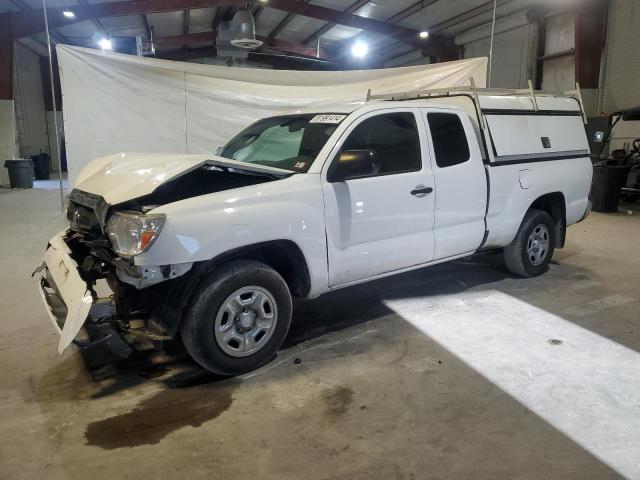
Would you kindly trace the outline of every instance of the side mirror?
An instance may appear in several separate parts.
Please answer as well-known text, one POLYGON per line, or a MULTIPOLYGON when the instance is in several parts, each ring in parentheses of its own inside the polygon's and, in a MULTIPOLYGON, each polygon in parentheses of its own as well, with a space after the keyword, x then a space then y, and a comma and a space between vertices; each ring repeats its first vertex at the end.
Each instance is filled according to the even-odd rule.
POLYGON ((329 173, 329 182, 340 182, 352 179, 368 177, 377 175, 380 170, 380 163, 376 152, 372 150, 347 150, 342 152, 334 163, 329 173))

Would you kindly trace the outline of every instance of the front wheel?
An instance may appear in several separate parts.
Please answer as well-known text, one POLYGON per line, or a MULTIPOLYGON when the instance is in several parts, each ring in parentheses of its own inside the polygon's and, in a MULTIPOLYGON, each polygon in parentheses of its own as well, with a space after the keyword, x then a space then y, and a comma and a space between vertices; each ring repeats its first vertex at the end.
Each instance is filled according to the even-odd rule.
POLYGON ((550 215, 544 211, 532 209, 527 212, 515 238, 504 250, 504 258, 507 269, 514 274, 525 277, 537 276, 546 271, 553 254, 555 247, 554 222, 550 215))
POLYGON ((292 302, 287 284, 277 272, 265 264, 250 260, 237 260, 222 265, 206 277, 194 296, 193 302, 181 326, 182 339, 189 354, 203 367, 215 373, 225 375, 235 375, 255 369, 271 360, 287 335, 291 320, 292 302))

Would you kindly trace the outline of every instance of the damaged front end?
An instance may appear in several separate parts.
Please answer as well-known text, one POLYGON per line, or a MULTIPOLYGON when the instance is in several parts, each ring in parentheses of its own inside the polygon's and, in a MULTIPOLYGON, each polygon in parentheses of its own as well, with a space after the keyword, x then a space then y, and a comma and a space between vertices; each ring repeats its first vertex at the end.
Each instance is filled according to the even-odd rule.
MULTIPOLYGON (((128 175, 121 178, 117 203, 111 204, 106 200, 116 187, 106 184, 101 190, 95 177, 87 180, 94 190, 99 190, 104 196, 76 189, 70 193, 67 214, 70 227, 50 240, 42 265, 36 272, 40 277, 40 293, 53 324, 60 335, 58 350, 60 354, 74 341, 83 327, 93 342, 106 342, 118 354, 125 356, 131 351, 121 339, 131 334, 153 340, 166 340, 174 337, 191 293, 207 267, 207 262, 174 264, 152 265, 136 265, 134 258, 149 248, 162 230, 166 216, 152 213, 156 207, 189 198, 280 179, 289 175, 258 171, 243 171, 236 166, 205 162, 195 167, 191 167, 154 188, 141 191, 128 175), (131 194, 126 200, 123 194, 125 180, 131 184, 131 194)), ((145 174, 159 176, 155 171, 139 170, 145 174)), ((107 171, 118 170, 113 165, 107 171)))
POLYGON ((120 356, 126 356, 132 351, 123 340, 122 334, 140 335, 153 340, 170 339, 175 333, 175 327, 167 328, 162 320, 163 304, 169 292, 174 286, 170 281, 182 276, 191 269, 192 264, 149 266, 136 266, 131 258, 116 255, 105 229, 108 206, 101 197, 76 190, 71 194, 67 216, 71 226, 50 240, 41 266, 34 273, 40 275, 40 294, 56 331, 61 335, 57 351, 61 354, 71 344, 84 326, 89 338, 89 342, 76 342, 80 347, 92 345, 97 342, 105 343, 120 356), (100 280, 105 280, 107 284, 98 289, 100 280))

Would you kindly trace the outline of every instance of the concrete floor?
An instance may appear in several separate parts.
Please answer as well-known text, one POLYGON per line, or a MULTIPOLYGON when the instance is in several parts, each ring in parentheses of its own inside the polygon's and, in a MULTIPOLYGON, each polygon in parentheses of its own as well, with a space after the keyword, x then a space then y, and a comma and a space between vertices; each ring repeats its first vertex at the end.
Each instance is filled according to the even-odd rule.
POLYGON ((495 255, 433 267, 298 303, 290 336, 274 363, 239 379, 217 379, 201 371, 177 349, 138 355, 125 362, 106 358, 101 352, 67 352, 61 360, 56 357, 56 339, 29 275, 37 265, 48 238, 65 225, 55 190, 10 191, 0 190, 0 378, 0 479, 258 478, 263 479, 515 479, 571 479, 640 478, 640 297, 638 293, 640 213, 595 214, 569 231, 567 248, 557 252, 549 272, 536 279, 516 279, 505 273, 495 255))

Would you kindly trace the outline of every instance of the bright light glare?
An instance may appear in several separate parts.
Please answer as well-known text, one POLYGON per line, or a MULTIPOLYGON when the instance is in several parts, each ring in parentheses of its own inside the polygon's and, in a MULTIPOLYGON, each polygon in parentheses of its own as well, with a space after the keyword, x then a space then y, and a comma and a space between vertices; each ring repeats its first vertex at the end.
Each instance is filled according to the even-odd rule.
POLYGON ((364 58, 368 55, 369 48, 367 44, 361 41, 356 41, 358 42, 354 43, 351 49, 351 52, 354 57, 359 59, 364 58))
POLYGON ((106 50, 112 50, 112 43, 110 39, 103 38, 98 42, 101 49, 106 50))
MULTIPOLYGON (((575 323, 535 307, 504 293, 494 290, 464 292, 453 295, 439 295, 387 300, 384 304, 507 394, 626 478, 640 479, 640 417, 636 408, 640 403, 640 392, 636 381, 640 373, 640 353, 584 328, 575 323)), ((578 319, 597 313, 607 315, 607 310, 631 302, 632 298, 617 294, 598 298, 591 302, 570 306, 563 311, 578 319)))
POLYGON ((74 18, 75 16, 74 12, 70 11, 66 10, 68 11, 63 11, 63 16, 67 18, 74 18))
POLYGON ((422 31, 419 33, 419 37, 422 39, 424 39, 428 38, 429 34, 430 33, 426 31, 422 31))

